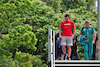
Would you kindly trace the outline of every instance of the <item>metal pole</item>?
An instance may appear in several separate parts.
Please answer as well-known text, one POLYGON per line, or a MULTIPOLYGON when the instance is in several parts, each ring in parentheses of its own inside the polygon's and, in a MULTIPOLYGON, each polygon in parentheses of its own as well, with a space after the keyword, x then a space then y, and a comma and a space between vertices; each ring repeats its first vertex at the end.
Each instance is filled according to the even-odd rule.
MULTIPOLYGON (((98 33, 99 45, 100 47, 100 0, 98 0, 98 33)), ((100 49, 98 52, 98 60, 100 60, 100 49)))
POLYGON ((55 67, 55 31, 53 31, 53 50, 54 58, 53 56, 54 63, 53 61, 54 67, 55 67))
POLYGON ((48 62, 52 61, 51 60, 51 47, 50 44, 51 46, 50 41, 50 37, 51 39, 50 34, 50 26, 48 26, 48 62))
POLYGON ((51 53, 51 67, 53 67, 53 55, 52 44, 53 46, 52 41, 52 29, 50 29, 50 45, 51 49, 50 47, 51 53))

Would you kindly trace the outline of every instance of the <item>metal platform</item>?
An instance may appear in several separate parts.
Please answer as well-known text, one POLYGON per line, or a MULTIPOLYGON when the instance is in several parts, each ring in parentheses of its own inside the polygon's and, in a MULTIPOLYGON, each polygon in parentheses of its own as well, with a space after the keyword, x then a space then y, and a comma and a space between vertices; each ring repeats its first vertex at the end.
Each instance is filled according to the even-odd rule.
POLYGON ((55 67, 56 67, 63 66, 61 67, 66 66, 100 66, 100 61, 98 60, 55 60, 55 67))

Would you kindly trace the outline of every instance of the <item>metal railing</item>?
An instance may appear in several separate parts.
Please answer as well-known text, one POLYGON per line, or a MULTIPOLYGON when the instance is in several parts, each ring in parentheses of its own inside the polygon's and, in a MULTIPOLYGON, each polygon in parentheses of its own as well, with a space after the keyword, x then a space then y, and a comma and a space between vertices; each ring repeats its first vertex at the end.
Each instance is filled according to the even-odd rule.
POLYGON ((53 38, 52 35, 52 28, 51 30, 49 25, 48 30, 48 62, 51 62, 51 67, 55 67, 55 31, 53 31, 53 38))
POLYGON ((48 30, 48 62, 51 62, 49 67, 54 67, 58 66, 56 67, 61 66, 100 66, 100 61, 98 60, 55 60, 55 31, 52 31, 52 28, 51 30, 49 25, 48 30))

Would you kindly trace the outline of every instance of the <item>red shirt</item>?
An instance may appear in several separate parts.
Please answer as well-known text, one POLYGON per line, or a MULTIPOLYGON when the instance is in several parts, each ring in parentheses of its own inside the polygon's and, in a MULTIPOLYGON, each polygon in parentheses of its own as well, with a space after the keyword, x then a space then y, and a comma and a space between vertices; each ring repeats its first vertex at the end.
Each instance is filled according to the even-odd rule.
POLYGON ((74 22, 70 20, 71 21, 66 22, 66 21, 61 22, 61 23, 60 27, 63 28, 63 35, 61 36, 72 36, 72 28, 75 28, 74 22))

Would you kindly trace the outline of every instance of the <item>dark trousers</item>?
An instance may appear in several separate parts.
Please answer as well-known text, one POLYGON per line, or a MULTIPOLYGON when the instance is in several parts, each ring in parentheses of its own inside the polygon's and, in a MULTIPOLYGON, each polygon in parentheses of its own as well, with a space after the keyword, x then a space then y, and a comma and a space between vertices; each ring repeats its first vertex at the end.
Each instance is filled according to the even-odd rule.
POLYGON ((59 40, 57 40, 56 43, 55 55, 55 57, 56 59, 61 56, 62 50, 61 46, 60 48, 59 45, 61 41, 59 40))
POLYGON ((77 49, 77 43, 75 42, 71 48, 72 49, 71 56, 71 60, 78 60, 78 56, 77 49))
POLYGON ((96 44, 94 44, 93 47, 93 51, 92 60, 95 60, 96 56, 95 53, 96 55, 96 44))

